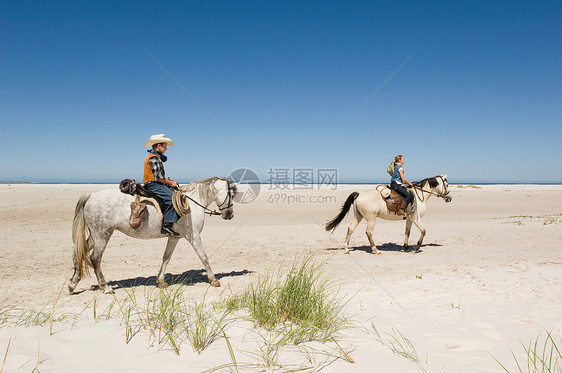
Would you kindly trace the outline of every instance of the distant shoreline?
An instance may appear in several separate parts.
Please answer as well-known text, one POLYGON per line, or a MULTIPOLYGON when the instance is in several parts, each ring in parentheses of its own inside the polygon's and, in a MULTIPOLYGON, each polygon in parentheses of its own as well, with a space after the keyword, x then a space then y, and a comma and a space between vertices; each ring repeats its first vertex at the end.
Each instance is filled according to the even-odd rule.
MULTIPOLYGON (((44 182, 28 181, 24 182, 0 181, 0 185, 14 184, 15 185, 30 185, 28 184, 37 185, 117 185, 120 183, 115 181, 99 182, 68 182, 64 181, 56 182, 44 182)), ((553 186, 562 185, 562 182, 460 182, 458 183, 449 183, 449 185, 551 185, 553 186)), ((335 185, 369 185, 388 184, 388 181, 375 181, 371 182, 339 182, 335 185)), ((261 183, 261 185, 280 185, 285 183, 261 183)), ((327 185, 324 183, 311 183, 306 185, 312 185, 316 186, 321 185, 327 185)), ((291 186, 298 186, 304 184, 292 183, 286 183, 291 186)), ((180 181, 179 184, 187 184, 192 182, 180 181)), ((257 184, 255 183, 241 183, 244 184, 257 184)))

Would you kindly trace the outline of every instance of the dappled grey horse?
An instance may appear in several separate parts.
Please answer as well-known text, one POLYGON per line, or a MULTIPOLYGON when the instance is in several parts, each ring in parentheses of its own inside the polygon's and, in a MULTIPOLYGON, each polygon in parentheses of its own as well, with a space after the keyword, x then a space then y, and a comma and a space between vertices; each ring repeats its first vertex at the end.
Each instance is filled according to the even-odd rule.
MULTIPOLYGON (((140 226, 134 229, 129 226, 130 206, 135 197, 122 193, 117 189, 111 189, 84 195, 80 198, 76 206, 72 233, 74 245, 73 259, 74 263, 74 273, 68 284, 69 291, 73 292, 81 278, 89 273, 89 267, 93 267, 100 288, 105 292, 114 292, 107 284, 101 269, 102 256, 109 240, 115 229, 133 238, 148 239, 167 237, 161 233, 162 220, 160 214, 154 206, 148 205, 140 226)), ((207 208, 213 201, 217 204, 223 219, 230 220, 234 216, 233 209, 233 201, 237 186, 231 184, 228 179, 216 177, 212 177, 179 187, 180 191, 190 198, 190 213, 180 218, 173 228, 176 232, 181 233, 179 237, 169 237, 167 243, 162 262, 156 281, 161 288, 167 286, 164 277, 167 265, 179 240, 184 237, 190 242, 203 264, 211 286, 221 286, 212 271, 202 244, 200 235, 204 225, 205 213, 211 211, 207 208)))
POLYGON ((333 219, 326 224, 326 230, 333 232, 353 206, 354 217, 348 228, 344 244, 345 253, 349 253, 349 244, 351 236, 364 217, 367 223, 366 234, 373 252, 376 254, 380 254, 373 241, 372 234, 377 217, 387 220, 402 220, 406 219, 406 223, 404 247, 408 250, 408 244, 412 223, 418 227, 421 233, 420 237, 417 243, 418 248, 422 244, 426 231, 421 222, 421 217, 425 214, 426 208, 425 202, 433 195, 443 198, 446 202, 450 202, 452 198, 449 194, 447 174, 429 178, 414 184, 413 190, 415 197, 413 203, 414 209, 408 214, 409 207, 406 211, 406 216, 398 215, 389 211, 383 198, 378 190, 368 190, 360 192, 354 192, 350 194, 341 209, 340 213, 333 219))

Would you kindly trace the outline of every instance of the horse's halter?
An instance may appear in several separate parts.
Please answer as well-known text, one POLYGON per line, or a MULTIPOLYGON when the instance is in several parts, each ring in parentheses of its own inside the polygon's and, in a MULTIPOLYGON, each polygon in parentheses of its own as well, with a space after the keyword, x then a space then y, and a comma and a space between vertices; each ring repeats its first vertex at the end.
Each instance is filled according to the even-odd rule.
POLYGON ((448 183, 445 178, 441 177, 443 176, 437 176, 441 179, 443 187, 443 192, 441 195, 437 195, 437 196, 445 199, 449 194, 450 192, 448 188, 448 183))
POLYGON ((227 180, 226 180, 228 188, 227 189, 227 195, 222 203, 218 205, 220 211, 232 207, 233 205, 231 191, 234 189, 230 186, 230 182, 227 180), (220 206, 224 205, 227 201, 228 198, 228 205, 223 207, 220 206))

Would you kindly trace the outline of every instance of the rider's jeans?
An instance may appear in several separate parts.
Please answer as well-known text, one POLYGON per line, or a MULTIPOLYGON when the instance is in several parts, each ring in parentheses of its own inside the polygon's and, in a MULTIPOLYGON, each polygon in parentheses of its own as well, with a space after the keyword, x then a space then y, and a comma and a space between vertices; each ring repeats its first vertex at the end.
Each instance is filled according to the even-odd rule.
POLYGON ((170 188, 165 185, 158 182, 149 182, 143 185, 162 199, 166 206, 166 208, 163 212, 163 223, 174 223, 179 220, 179 216, 173 207, 172 196, 173 196, 173 192, 170 188))
POLYGON ((390 187, 390 188, 398 193, 406 202, 408 205, 412 200, 412 195, 408 192, 406 188, 401 185, 398 184, 394 181, 392 181, 390 187))

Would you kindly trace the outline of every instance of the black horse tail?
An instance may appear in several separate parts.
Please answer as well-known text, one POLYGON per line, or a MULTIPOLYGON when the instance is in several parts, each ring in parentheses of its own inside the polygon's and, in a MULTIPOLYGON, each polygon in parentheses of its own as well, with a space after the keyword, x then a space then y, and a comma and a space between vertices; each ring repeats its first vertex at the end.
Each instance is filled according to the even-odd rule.
POLYGON ((326 231, 331 231, 333 232, 341 222, 348 212, 357 197, 358 197, 359 193, 358 192, 354 192, 349 195, 347 199, 343 205, 339 214, 333 219, 327 223, 325 227, 326 231))

